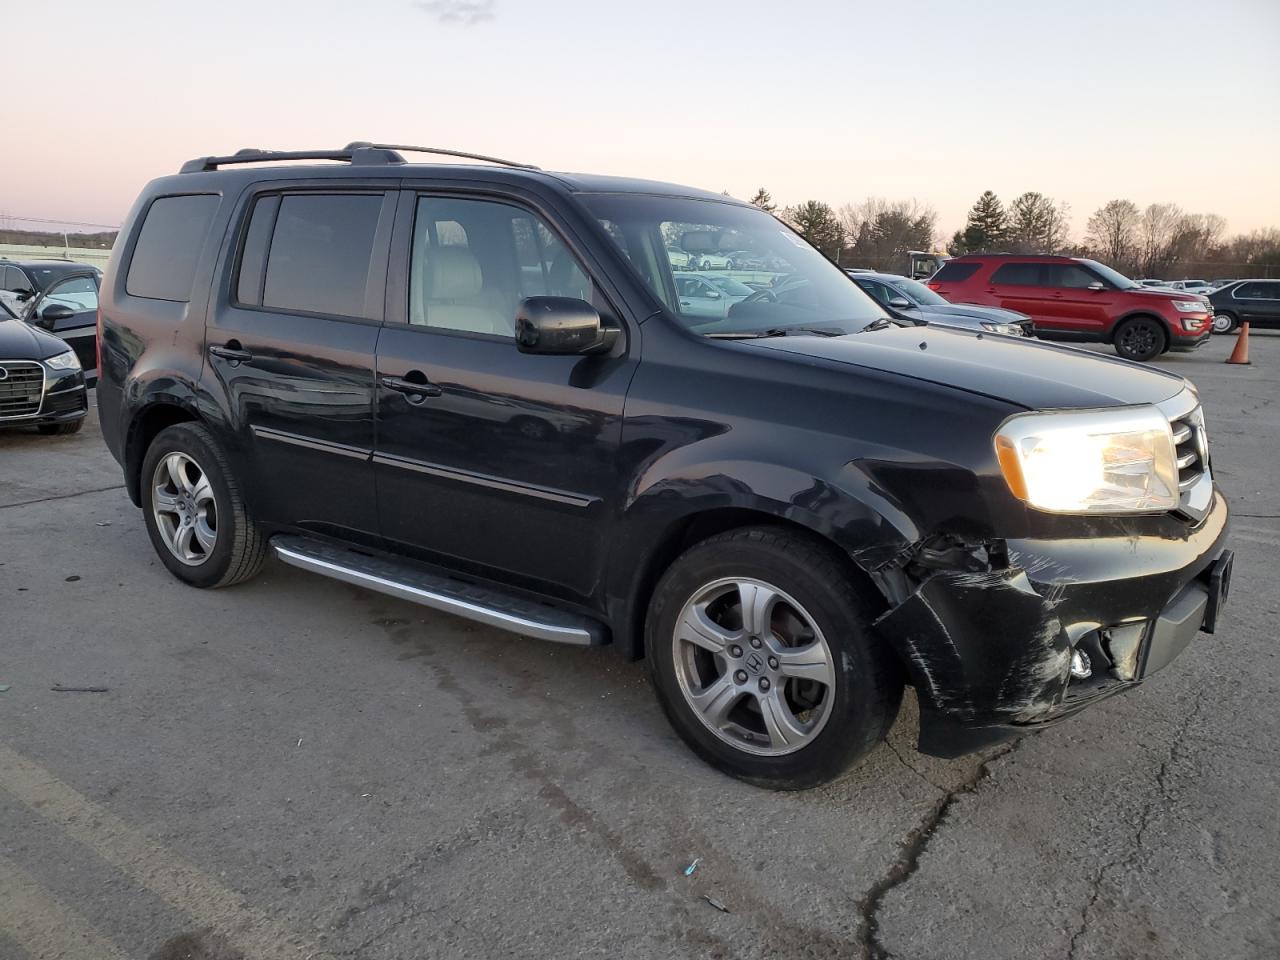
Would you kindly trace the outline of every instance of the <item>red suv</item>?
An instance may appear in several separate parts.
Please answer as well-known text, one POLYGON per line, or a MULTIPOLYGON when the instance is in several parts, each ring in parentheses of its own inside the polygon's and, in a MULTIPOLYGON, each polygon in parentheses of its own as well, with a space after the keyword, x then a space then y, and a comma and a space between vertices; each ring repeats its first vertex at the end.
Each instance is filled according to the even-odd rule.
POLYGON ((1211 308, 1204 296, 1145 288, 1110 268, 1093 260, 1067 257, 987 254, 962 256, 947 261, 927 284, 949 301, 1001 307, 1031 315, 1037 337, 1054 340, 1113 343, 1119 356, 1136 361, 1148 361, 1169 350, 1194 350, 1211 335, 1211 308))

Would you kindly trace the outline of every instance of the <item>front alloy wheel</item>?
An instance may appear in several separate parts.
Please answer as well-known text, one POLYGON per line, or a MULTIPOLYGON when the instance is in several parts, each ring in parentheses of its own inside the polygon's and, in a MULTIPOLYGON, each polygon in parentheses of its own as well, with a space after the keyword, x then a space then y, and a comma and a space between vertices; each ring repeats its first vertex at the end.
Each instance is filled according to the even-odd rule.
POLYGON ((1117 332, 1115 338, 1115 347, 1118 354, 1126 359, 1141 362, 1148 361, 1158 356, 1164 351, 1167 337, 1162 326, 1157 320, 1144 317, 1140 317, 1125 322, 1117 332))
POLYGON ((645 650, 656 695, 677 733, 698 755, 721 771, 755 784, 780 789, 805 789, 838 777, 883 738, 896 716, 902 693, 902 672, 870 625, 879 604, 871 586, 836 547, 802 531, 765 526, 729 530, 695 544, 674 561, 655 587, 646 616, 645 650))
POLYGON ((814 619, 797 601, 773 585, 754 579, 721 579, 705 585, 687 602, 678 619, 673 636, 676 679, 687 704, 714 735, 737 749, 763 756, 786 755, 802 748, 822 730, 828 719, 835 681, 832 653, 814 619))

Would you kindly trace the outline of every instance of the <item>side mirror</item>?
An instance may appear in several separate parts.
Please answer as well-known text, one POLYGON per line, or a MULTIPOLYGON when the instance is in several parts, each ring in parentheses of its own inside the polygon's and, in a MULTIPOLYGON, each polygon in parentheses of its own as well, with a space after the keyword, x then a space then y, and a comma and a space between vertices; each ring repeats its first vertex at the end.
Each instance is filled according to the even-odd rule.
POLYGON ((75 311, 63 304, 54 303, 47 306, 39 312, 39 325, 52 329, 57 322, 71 318, 75 315, 75 311))
POLYGON ((1101 291, 1106 289, 1105 284, 1100 281, 1096 281, 1089 284, 1087 289, 1094 291, 1101 291))
POLYGON ((707 293, 707 298, 712 300, 716 300, 721 299, 722 295, 716 291, 711 291, 707 293))
POLYGON ((900 297, 893 297, 888 300, 888 305, 896 309, 908 309, 913 305, 906 298, 900 297))
POLYGON ((522 299, 517 307, 515 322, 515 338, 518 349, 524 353, 550 355, 580 355, 606 353, 611 350, 620 333, 617 328, 604 326, 600 315, 592 305, 581 299, 549 296, 536 296, 522 299))

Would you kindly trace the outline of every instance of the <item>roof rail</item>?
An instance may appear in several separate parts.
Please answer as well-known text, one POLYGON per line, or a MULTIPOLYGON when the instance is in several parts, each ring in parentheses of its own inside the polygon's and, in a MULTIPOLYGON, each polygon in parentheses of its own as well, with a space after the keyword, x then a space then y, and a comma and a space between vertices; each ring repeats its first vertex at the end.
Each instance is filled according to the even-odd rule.
POLYGON ((231 155, 198 157, 183 164, 179 173, 191 173, 213 171, 227 165, 306 160, 329 160, 350 163, 354 165, 379 165, 402 164, 406 162, 398 151, 437 154, 493 163, 505 166, 536 170, 536 166, 478 154, 439 148, 404 145, 375 144, 367 142, 356 141, 339 150, 278 151, 244 148, 231 155))
POLYGON ((441 148, 396 144, 387 144, 363 142, 358 141, 347 145, 346 150, 364 149, 369 150, 380 150, 396 152, 402 151, 440 155, 476 160, 510 167, 534 170, 542 169, 534 165, 480 154, 441 148))

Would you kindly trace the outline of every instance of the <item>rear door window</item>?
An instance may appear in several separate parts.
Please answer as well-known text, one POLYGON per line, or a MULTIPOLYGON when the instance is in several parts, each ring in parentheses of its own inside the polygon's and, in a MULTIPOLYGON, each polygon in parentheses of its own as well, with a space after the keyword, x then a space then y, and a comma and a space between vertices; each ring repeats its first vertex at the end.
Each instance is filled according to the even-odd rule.
POLYGON ((1241 285, 1235 292, 1234 296, 1238 299, 1280 299, 1280 282, 1249 282, 1241 285))
MULTIPOLYGON (((370 296, 370 269, 385 195, 372 194, 287 194, 280 198, 263 278, 261 306, 269 309, 371 319, 378 319, 377 298, 370 296)), ((256 224, 251 219, 250 234, 256 224)))
POLYGON ((131 296, 179 302, 189 302, 195 273, 209 229, 220 201, 217 195, 186 195, 159 198, 151 204, 135 245, 126 282, 126 290, 131 296))
POLYGON ((1040 265, 1035 263, 1005 263, 998 268, 992 278, 992 283, 998 285, 1027 286, 1041 286, 1041 270, 1040 265))

